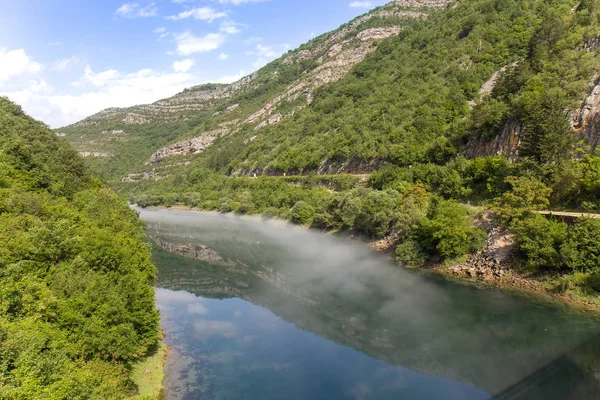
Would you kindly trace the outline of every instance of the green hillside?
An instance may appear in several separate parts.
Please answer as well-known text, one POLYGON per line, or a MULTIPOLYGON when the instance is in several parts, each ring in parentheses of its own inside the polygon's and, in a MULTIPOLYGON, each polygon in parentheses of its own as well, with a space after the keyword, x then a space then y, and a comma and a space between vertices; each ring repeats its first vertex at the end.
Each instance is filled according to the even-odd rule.
POLYGON ((489 250, 483 228, 490 229, 490 210, 496 215, 493 225, 509 236, 517 249, 510 267, 524 276, 540 279, 548 293, 572 293, 597 300, 600 283, 600 220, 583 218, 570 221, 541 217, 536 210, 600 211, 600 158, 597 153, 599 96, 600 30, 598 1, 572 1, 464 0, 456 2, 396 0, 290 52, 254 74, 229 86, 201 86, 151 105, 124 111, 108 111, 57 131, 82 151, 100 153, 87 159, 116 189, 142 205, 183 205, 222 212, 259 213, 330 231, 354 230, 396 248, 397 258, 406 265, 460 264, 489 250))
POLYGON ((132 397, 138 390, 129 377, 129 367, 158 346, 158 314, 154 306, 153 289, 155 274, 141 224, 125 202, 90 174, 81 157, 62 139, 57 138, 45 125, 26 116, 18 106, 0 97, 0 399, 118 399, 132 397))
MULTIPOLYGON (((227 147, 212 158, 214 166, 227 164, 230 158, 242 151, 246 142, 269 126, 278 126, 279 122, 289 119, 310 106, 319 89, 341 79, 368 55, 376 51, 379 43, 399 33, 401 29, 409 29, 430 13, 435 12, 437 7, 422 6, 419 2, 393 2, 385 6, 377 8, 366 14, 287 53, 258 71, 230 85, 203 85, 190 88, 172 97, 152 104, 136 106, 125 109, 108 109, 70 126, 57 129, 58 134, 65 137, 77 149, 84 154, 97 172, 110 181, 118 181, 130 174, 144 172, 148 161, 158 159, 152 155, 161 148, 175 145, 187 139, 205 139, 205 144, 216 143, 215 149, 227 147)), ((159 175, 172 164, 171 157, 166 157, 165 162, 152 164, 159 175)), ((183 155, 196 159, 197 154, 184 150, 183 155)))

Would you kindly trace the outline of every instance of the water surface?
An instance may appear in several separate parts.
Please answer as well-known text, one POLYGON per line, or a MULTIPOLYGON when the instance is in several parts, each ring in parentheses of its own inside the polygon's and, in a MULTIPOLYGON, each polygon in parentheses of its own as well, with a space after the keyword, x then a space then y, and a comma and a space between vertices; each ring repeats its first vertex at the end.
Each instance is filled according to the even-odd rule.
POLYGON ((154 258, 158 268, 157 302, 167 342, 173 347, 167 367, 167 399, 600 399, 600 323, 590 316, 530 298, 462 284, 401 269, 390 260, 359 243, 276 223, 217 214, 164 210, 155 211, 141 210, 141 218, 148 222, 148 232, 154 243, 154 258))

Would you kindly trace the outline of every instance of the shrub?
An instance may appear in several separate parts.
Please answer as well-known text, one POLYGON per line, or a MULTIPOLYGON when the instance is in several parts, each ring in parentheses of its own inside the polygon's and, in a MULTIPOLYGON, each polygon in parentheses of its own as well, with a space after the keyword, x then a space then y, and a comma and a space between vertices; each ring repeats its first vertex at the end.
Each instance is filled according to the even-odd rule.
POLYGON ((315 209, 309 204, 303 201, 297 201, 291 211, 291 222, 301 225, 310 225, 312 221, 313 217, 315 213, 315 209))
POLYGON ((484 246, 487 238, 487 233, 481 227, 473 226, 467 208, 454 201, 438 200, 433 209, 432 215, 422 221, 418 231, 418 235, 424 248, 433 254, 437 253, 445 259, 452 259, 460 257, 477 250, 484 246))
POLYGON ((588 218, 580 218, 567 234, 567 238, 560 249, 562 257, 566 265, 571 268, 583 272, 589 271, 600 272, 600 220, 588 218))
POLYGON ((231 199, 227 197, 219 198, 218 211, 222 213, 226 213, 232 211, 232 201, 231 199))
POLYGON ((397 246, 395 251, 397 260, 402 263, 409 267, 420 267, 424 265, 427 258, 418 242, 415 240, 410 239, 401 243, 397 246))
POLYGON ((545 185, 545 184, 535 178, 510 176, 504 181, 511 186, 511 190, 506 192, 495 201, 495 209, 499 218, 507 222, 522 218, 528 211, 548 209, 549 205, 549 198, 553 190, 545 185))
POLYGON ((537 268, 542 267, 562 267, 559 249, 566 237, 567 227, 565 223, 550 220, 539 214, 531 214, 523 219, 515 222, 513 225, 512 230, 516 235, 515 239, 518 247, 525 255, 529 264, 537 268))

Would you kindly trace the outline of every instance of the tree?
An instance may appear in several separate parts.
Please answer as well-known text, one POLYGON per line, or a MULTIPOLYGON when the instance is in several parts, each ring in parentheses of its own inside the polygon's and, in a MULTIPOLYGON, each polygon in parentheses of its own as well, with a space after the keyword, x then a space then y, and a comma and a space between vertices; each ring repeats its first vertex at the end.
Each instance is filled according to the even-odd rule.
POLYGON ((574 140, 565 110, 567 103, 564 92, 557 88, 542 93, 531 100, 522 120, 524 124, 523 135, 523 141, 520 148, 520 156, 530 157, 540 164, 553 163, 561 163, 567 156, 572 147, 574 140))
POLYGON ((561 268, 562 265, 559 250, 566 237, 567 227, 565 223, 550 220, 543 216, 538 214, 531 214, 520 220, 516 221, 513 225, 512 230, 514 232, 517 245, 520 250, 526 257, 527 262, 532 266, 539 268, 543 267, 548 268, 561 268))
POLYGON ((580 218, 568 232, 566 240, 560 249, 562 257, 565 263, 569 268, 583 272, 600 272, 600 219, 580 218))
POLYGON ((291 211, 291 221, 297 224, 302 225, 309 225, 312 221, 315 211, 314 207, 307 203, 303 201, 297 201, 291 211))
POLYGON ((549 198, 553 190, 547 186, 536 178, 510 176, 504 181, 510 185, 511 189, 495 200, 494 208, 499 218, 507 222, 517 219, 522 218, 527 212, 546 209, 549 207, 549 198))
POLYGON ((418 230, 418 239, 422 247, 426 249, 432 254, 439 254, 445 259, 454 259, 475 251, 483 247, 487 238, 486 232, 480 227, 473 226, 467 209, 454 201, 439 200, 439 198, 434 205, 431 215, 423 220, 418 230))

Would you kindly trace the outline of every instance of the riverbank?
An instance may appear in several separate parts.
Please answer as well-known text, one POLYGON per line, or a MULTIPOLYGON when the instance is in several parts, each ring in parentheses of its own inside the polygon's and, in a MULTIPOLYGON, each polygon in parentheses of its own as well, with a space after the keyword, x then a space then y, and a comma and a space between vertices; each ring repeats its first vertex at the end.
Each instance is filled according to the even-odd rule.
POLYGON ((167 361, 169 346, 161 340, 157 346, 156 351, 132 366, 131 379, 137 387, 139 393, 132 399, 137 400, 161 400, 163 396, 165 372, 165 365, 167 361))
MULTIPOLYGON (((512 236, 505 230, 487 226, 490 232, 487 244, 482 250, 470 256, 464 261, 444 265, 438 262, 431 263, 424 267, 411 269, 430 272, 463 283, 496 288, 516 293, 534 296, 542 300, 558 303, 571 308, 595 312, 600 314, 600 296, 585 295, 572 288, 563 289, 576 275, 564 275, 559 273, 547 274, 529 274, 518 271, 515 245, 512 236)), ((375 241, 369 241, 369 245, 375 250, 379 252, 389 253, 390 257, 394 257, 394 247, 396 243, 388 238, 375 241)))

